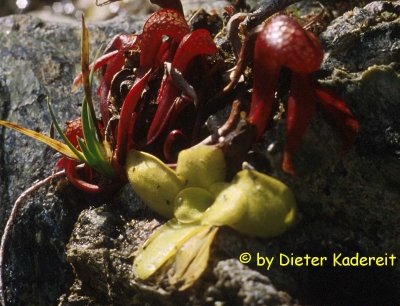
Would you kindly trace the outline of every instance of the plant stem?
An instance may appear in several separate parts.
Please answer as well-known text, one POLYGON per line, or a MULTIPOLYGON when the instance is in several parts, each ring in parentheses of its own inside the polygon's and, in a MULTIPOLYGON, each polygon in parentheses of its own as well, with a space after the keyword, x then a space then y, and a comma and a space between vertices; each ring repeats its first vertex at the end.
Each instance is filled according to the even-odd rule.
POLYGON ((244 22, 246 29, 249 30, 260 24, 262 22, 267 18, 280 11, 284 10, 288 6, 295 3, 301 0, 264 0, 258 9, 248 15, 244 22))

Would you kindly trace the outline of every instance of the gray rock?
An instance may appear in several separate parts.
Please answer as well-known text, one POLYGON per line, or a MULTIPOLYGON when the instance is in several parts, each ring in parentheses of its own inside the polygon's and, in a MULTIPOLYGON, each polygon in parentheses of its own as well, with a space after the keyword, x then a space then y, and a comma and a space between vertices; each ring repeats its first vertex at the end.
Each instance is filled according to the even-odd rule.
MULTIPOLYGON (((53 108, 61 124, 80 115, 79 105, 82 99, 82 91, 71 93, 72 80, 79 68, 80 54, 80 23, 48 23, 42 20, 24 15, 1 17, 0 50, 0 119, 17 122, 21 125, 47 134, 51 123, 46 99, 51 98, 53 108)), ((72 278, 70 266, 66 262, 65 245, 68 240, 79 209, 88 205, 83 195, 69 188, 56 188, 49 186, 34 193, 21 212, 13 231, 7 256, 5 282, 7 286, 7 299, 11 305, 53 305, 57 299, 70 285, 72 278)), ((44 178, 55 170, 55 164, 59 156, 42 144, 2 127, 0 127, 0 222, 3 228, 12 205, 23 190, 30 186, 36 181, 44 178)), ((106 43, 116 34, 134 29, 135 19, 120 19, 90 27, 92 51, 93 56, 101 44, 106 43)))
MULTIPOLYGON (((33 195, 22 211, 14 228, 6 269, 7 299, 10 305, 54 305, 60 296, 60 305, 229 305, 288 305, 297 303, 286 292, 304 304, 399 304, 400 269, 397 261, 396 267, 333 267, 330 262, 322 267, 289 267, 276 264, 280 254, 299 256, 327 256, 330 260, 333 254, 383 256, 387 254, 400 254, 400 186, 399 137, 400 69, 399 65, 400 43, 399 1, 370 3, 363 9, 356 9, 335 20, 321 36, 327 52, 323 67, 318 76, 321 83, 343 97, 360 122, 361 130, 353 149, 345 155, 338 155, 339 139, 320 114, 315 118, 295 159, 298 174, 296 178, 287 177, 280 169, 283 133, 282 121, 256 146, 254 164, 261 160, 261 166, 290 185, 297 199, 302 218, 294 229, 278 238, 267 241, 247 238, 226 229, 220 230, 211 258, 209 268, 195 286, 184 292, 172 292, 165 284, 157 285, 139 282, 132 275, 132 254, 162 220, 153 214, 126 188, 117 196, 111 199, 86 197, 68 186, 44 188, 33 195), (265 266, 257 266, 256 255, 274 256, 276 260, 269 271, 265 266), (249 252, 254 258, 248 266, 238 262, 241 252, 249 252), (86 208, 96 204, 102 204, 96 208, 86 208), (67 261, 74 267, 73 274, 67 261)), ((45 101, 49 95, 61 122, 77 117, 82 93, 70 93, 70 86, 79 62, 79 26, 74 24, 52 24, 25 16, 15 16, 0 19, 1 31, 0 36, 0 117, 44 132, 51 125, 45 101)), ((1 213, 3 223, 11 205, 22 190, 50 173, 57 158, 52 151, 10 131, 0 129, 0 169, 1 213)), ((115 20, 90 27, 92 50, 115 34, 133 28, 134 20, 115 20)))
MULTIPOLYGON (((212 289, 209 289, 207 293, 213 291, 215 292, 219 290, 219 293, 229 300, 220 301, 221 305, 287 305, 291 305, 291 298, 286 294, 282 292, 278 292, 271 282, 269 278, 257 272, 242 264, 236 259, 229 259, 227 260, 221 260, 214 269, 214 273, 218 281, 212 289)), ((218 302, 214 302, 216 305, 218 302)))
MULTIPOLYGON (((2 60, 0 64, 1 118, 18 123, 26 127, 44 132, 49 128, 50 121, 46 105, 46 97, 50 96, 55 101, 65 100, 66 104, 56 104, 57 114, 65 114, 63 121, 69 116, 76 116, 78 110, 70 105, 76 106, 78 96, 69 93, 69 83, 75 69, 71 57, 78 59, 78 54, 68 54, 65 47, 59 47, 60 41, 66 42, 65 37, 75 37, 73 48, 78 47, 79 29, 68 26, 60 26, 65 35, 60 35, 56 25, 45 25, 43 21, 23 16, 1 18, 0 53, 2 60)), ((71 273, 66 263, 64 252, 64 244, 71 230, 70 213, 66 201, 55 195, 52 187, 38 193, 28 202, 15 226, 7 255, 5 282, 7 286, 7 300, 14 305, 45 305, 55 300, 60 293, 60 288, 66 288, 67 272, 71 273)), ((35 180, 43 178, 53 170, 56 159, 54 153, 43 145, 1 127, 0 136, 1 180, 0 184, 1 198, 1 222, 3 226, 12 204, 23 190, 32 185, 35 180)))

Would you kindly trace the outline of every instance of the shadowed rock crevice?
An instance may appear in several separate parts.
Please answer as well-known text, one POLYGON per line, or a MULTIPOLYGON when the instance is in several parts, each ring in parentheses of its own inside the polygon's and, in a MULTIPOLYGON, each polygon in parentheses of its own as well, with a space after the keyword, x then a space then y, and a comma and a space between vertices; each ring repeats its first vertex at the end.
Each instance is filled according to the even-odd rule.
MULTIPOLYGON (((5 140, 5 135, 4 137, 5 128, 1 126, 0 131, 0 201, 1 205, 3 205, 10 202, 7 190, 9 189, 9 185, 8 178, 6 170, 5 147, 4 148, 5 140)), ((0 68, 0 118, 8 118, 8 116, 10 105, 10 95, 7 90, 6 83, 6 79, 0 68)), ((6 209, 1 209, 0 224, 3 229, 5 222, 5 217, 6 209)))

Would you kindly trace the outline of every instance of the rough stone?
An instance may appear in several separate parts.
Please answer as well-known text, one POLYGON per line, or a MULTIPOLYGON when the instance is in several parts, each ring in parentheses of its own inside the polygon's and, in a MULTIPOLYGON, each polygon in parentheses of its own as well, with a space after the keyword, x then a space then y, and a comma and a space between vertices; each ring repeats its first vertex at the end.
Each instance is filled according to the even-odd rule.
MULTIPOLYGON (((174 292, 164 284, 141 283, 132 276, 133 252, 163 220, 153 214, 126 188, 112 199, 86 197, 65 185, 58 193, 52 186, 34 194, 21 213, 14 228, 6 269, 7 299, 10 305, 54 305, 59 296, 61 305, 221 305, 361 304, 368 305, 400 304, 400 270, 398 261, 394 267, 333 267, 331 262, 322 267, 285 267, 274 264, 270 270, 254 261, 257 255, 275 257, 276 262, 280 254, 299 256, 326 256, 331 260, 334 253, 347 255, 384 256, 388 254, 400 255, 400 165, 399 158, 400 144, 399 107, 400 99, 400 2, 379 1, 352 11, 335 20, 321 36, 327 52, 322 69, 318 74, 319 82, 343 97, 360 122, 361 130, 353 149, 346 154, 337 154, 340 144, 339 138, 320 114, 315 118, 295 159, 297 176, 293 178, 284 174, 280 169, 284 122, 279 122, 254 149, 254 164, 286 182, 295 193, 301 215, 300 223, 286 234, 271 240, 250 239, 227 229, 221 230, 214 245, 209 268, 195 286, 184 292, 174 292), (242 252, 248 252, 254 257, 250 264, 244 265, 237 260, 242 252)), ((49 95, 61 122, 77 117, 82 93, 70 93, 70 86, 79 62, 79 26, 75 24, 52 24, 25 16, 14 16, 1 19, 0 47, 0 117, 19 122, 25 126, 44 131, 51 125, 45 101, 49 95)), ((13 202, 22 190, 51 171, 56 158, 50 150, 13 132, 0 129, 0 188, 3 220, 13 202)), ((115 20, 90 27, 93 49, 116 33, 133 28, 134 20, 115 20)))
MULTIPOLYGON (((78 116, 82 95, 81 91, 73 93, 71 89, 72 80, 79 68, 80 54, 80 23, 52 23, 25 15, 17 15, 1 18, 0 49, 0 118, 48 134, 51 122, 47 105, 47 99, 51 99, 54 111, 57 115, 61 124, 78 116)), ((53 305, 59 296, 69 287, 73 277, 71 269, 66 260, 65 245, 68 240, 79 210, 89 205, 84 195, 69 188, 56 187, 48 186, 34 193, 21 212, 13 230, 9 250, 6 254, 6 270, 4 280, 7 287, 6 296, 10 305, 53 305)), ((44 145, 0 126, 0 222, 2 229, 12 205, 23 190, 45 177, 55 170, 55 164, 59 156, 44 145)), ((100 45, 111 39, 115 34, 135 29, 134 24, 138 27, 140 23, 132 19, 114 19, 113 21, 89 26, 91 36, 92 56, 100 45)))

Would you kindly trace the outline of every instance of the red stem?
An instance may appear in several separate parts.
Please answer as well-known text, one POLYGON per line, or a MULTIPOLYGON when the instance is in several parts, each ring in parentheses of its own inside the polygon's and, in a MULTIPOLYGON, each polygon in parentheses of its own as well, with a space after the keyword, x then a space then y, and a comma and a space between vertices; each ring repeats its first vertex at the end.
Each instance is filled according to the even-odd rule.
POLYGON ((175 153, 174 155, 173 149, 173 145, 177 143, 180 140, 185 143, 189 142, 188 141, 187 137, 183 133, 182 131, 178 130, 172 130, 168 135, 164 143, 163 148, 163 154, 168 163, 176 162, 177 157, 175 153))
POLYGON ((102 77, 98 88, 97 93, 99 97, 99 106, 102 119, 104 126, 107 126, 110 116, 108 106, 108 96, 110 89, 112 80, 114 76, 124 65, 125 59, 123 52, 118 52, 109 62, 102 77))
POLYGON ((202 55, 211 55, 215 54, 218 50, 210 34, 207 30, 203 29, 198 29, 185 36, 182 40, 176 52, 173 61, 171 65, 183 74, 185 74, 187 68, 190 62, 195 56, 202 55))
POLYGON ((270 65, 264 65, 258 61, 257 50, 256 51, 253 72, 253 90, 251 104, 248 119, 250 123, 256 126, 257 132, 257 140, 259 140, 263 134, 266 128, 271 115, 275 99, 275 93, 278 86, 279 73, 281 69, 278 65, 274 65, 271 61, 270 65))
POLYGON ((70 183, 79 189, 85 192, 95 194, 102 193, 106 193, 112 192, 116 190, 121 186, 121 182, 115 181, 109 184, 103 185, 96 185, 88 182, 80 178, 76 170, 77 165, 75 161, 71 160, 67 160, 64 165, 65 169, 65 173, 70 183))
POLYGON ((157 101, 158 106, 154 117, 149 128, 146 141, 148 145, 153 142, 158 136, 166 125, 170 117, 171 111, 174 107, 175 100, 179 95, 180 91, 173 83, 172 79, 169 75, 167 78, 163 80, 158 94, 157 101))
POLYGON ((56 173, 52 174, 46 178, 34 184, 27 189, 18 197, 13 206, 10 214, 7 221, 1 238, 0 253, 0 305, 4 306, 6 305, 5 294, 5 286, 4 281, 6 252, 6 248, 8 248, 11 236, 12 228, 17 218, 19 213, 26 203, 26 199, 31 195, 37 190, 54 179, 60 178, 65 175, 65 171, 63 170, 56 173))
MULTIPOLYGON (((89 70, 92 70, 94 66, 94 71, 96 71, 100 68, 109 63, 109 61, 113 59, 119 53, 123 54, 123 52, 130 49, 134 49, 134 47, 138 42, 138 35, 132 34, 121 34, 114 37, 109 44, 106 49, 105 54, 98 58, 95 62, 90 64, 89 70)), ((80 72, 75 78, 73 82, 73 87, 80 85, 82 81, 82 72, 80 72)))
POLYGON ((294 175, 295 172, 292 160, 292 156, 299 146, 305 132, 311 121, 311 119, 315 111, 316 98, 315 97, 312 80, 308 75, 293 73, 291 84, 291 91, 287 104, 286 133, 286 142, 283 159, 282 169, 286 172, 294 175))
MULTIPOLYGON (((99 58, 93 63, 92 62, 89 66, 89 70, 92 70, 94 65, 94 70, 96 71, 104 65, 108 63, 119 51, 117 50, 115 50, 106 54, 105 54, 99 58)), ((75 87, 81 84, 82 82, 82 78, 83 76, 81 71, 75 78, 73 82, 73 87, 75 87)))
POLYGON ((158 5, 163 8, 166 9, 173 9, 179 12, 183 15, 184 15, 182 4, 180 0, 151 0, 152 3, 158 5))
POLYGON ((351 112, 346 106, 344 101, 340 99, 331 92, 318 86, 315 92, 319 100, 321 105, 324 112, 331 120, 335 126, 340 132, 343 140, 343 145, 342 150, 347 151, 352 145, 354 143, 355 137, 358 132, 360 127, 358 122, 351 112))

